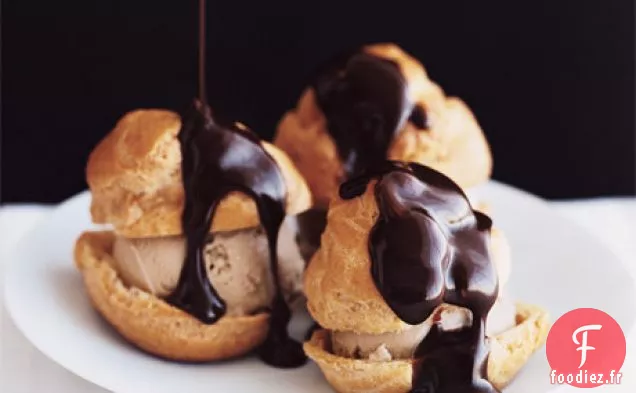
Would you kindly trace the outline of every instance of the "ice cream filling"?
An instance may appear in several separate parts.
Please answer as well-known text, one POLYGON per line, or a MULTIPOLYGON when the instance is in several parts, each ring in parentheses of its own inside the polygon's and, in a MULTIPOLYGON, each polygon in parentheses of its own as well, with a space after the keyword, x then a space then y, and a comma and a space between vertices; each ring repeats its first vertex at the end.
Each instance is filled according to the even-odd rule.
MULTIPOLYGON (((331 331, 331 348, 334 354, 348 358, 365 359, 376 361, 389 361, 395 359, 407 359, 412 357, 418 344, 422 342, 434 324, 444 331, 450 331, 457 330, 470 325, 472 318, 471 312, 467 309, 451 305, 444 304, 423 323, 397 333, 387 333, 375 335, 336 331, 331 331)), ((487 334, 490 336, 498 334, 516 325, 516 315, 514 303, 507 297, 500 297, 492 308, 487 320, 487 334)))
MULTIPOLYGON (((275 293, 275 289, 269 259, 267 239, 262 228, 252 228, 236 231, 215 233, 205 246, 204 255, 208 278, 217 292, 227 305, 227 315, 250 315, 268 308, 271 304, 275 293)), ((175 289, 184 263, 185 253, 185 239, 181 236, 132 239, 118 236, 115 241, 113 251, 115 267, 125 284, 136 287, 159 297, 167 297, 175 289)), ((301 296, 301 278, 304 266, 304 262, 295 243, 295 233, 292 227, 284 224, 280 232, 278 245, 281 282, 283 290, 289 304, 294 302, 301 296)))

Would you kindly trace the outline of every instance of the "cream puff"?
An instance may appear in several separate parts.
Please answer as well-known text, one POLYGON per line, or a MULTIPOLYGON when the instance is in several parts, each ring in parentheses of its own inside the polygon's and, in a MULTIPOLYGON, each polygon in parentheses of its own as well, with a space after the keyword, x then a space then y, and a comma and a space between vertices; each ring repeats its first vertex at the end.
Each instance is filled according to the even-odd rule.
POLYGON ((312 204, 307 184, 283 151, 263 141, 240 123, 229 126, 216 124, 206 105, 198 102, 185 116, 166 110, 136 110, 125 115, 91 153, 87 164, 86 175, 92 198, 90 211, 94 223, 111 225, 109 231, 83 233, 76 243, 75 259, 93 306, 123 337, 138 347, 154 355, 180 361, 211 361, 243 355, 257 348, 266 362, 282 367, 292 367, 304 363, 301 345, 290 340, 286 330, 290 314, 289 303, 301 294, 301 276, 305 264, 294 246, 294 233, 285 222, 285 215, 300 213, 312 204))
POLYGON ((474 210, 461 188, 446 176, 430 168, 412 163, 389 162, 364 175, 345 182, 330 206, 320 248, 310 262, 303 278, 308 310, 320 327, 304 345, 305 352, 319 366, 329 383, 340 393, 404 393, 412 391, 477 392, 495 392, 508 384, 529 358, 544 342, 550 325, 547 313, 540 307, 511 301, 504 289, 510 270, 508 247, 501 233, 491 236, 492 222, 487 216, 474 210))
MULTIPOLYGON (((415 59, 393 44, 377 44, 367 46, 338 57, 321 69, 310 85, 302 94, 295 109, 286 113, 279 123, 274 143, 288 154, 308 183, 314 198, 314 209, 325 212, 329 201, 337 194, 339 185, 353 175, 387 159, 420 163, 431 167, 449 176, 463 188, 469 188, 484 182, 491 176, 492 158, 489 146, 479 125, 468 106, 460 98, 446 96, 443 90, 429 78, 423 66, 415 59)), ((310 216, 302 216, 300 223, 308 254, 315 251, 316 243, 324 226, 324 215, 314 213, 310 216)))

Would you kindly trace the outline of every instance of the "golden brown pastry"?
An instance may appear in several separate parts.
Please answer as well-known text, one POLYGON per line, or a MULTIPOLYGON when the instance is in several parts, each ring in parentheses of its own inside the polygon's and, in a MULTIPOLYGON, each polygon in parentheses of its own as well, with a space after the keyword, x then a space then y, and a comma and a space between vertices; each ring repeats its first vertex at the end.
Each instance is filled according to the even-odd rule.
POLYGON ((295 109, 285 114, 279 123, 274 143, 288 154, 306 179, 313 194, 315 207, 326 208, 329 201, 336 195, 339 185, 355 171, 385 159, 414 162, 430 166, 452 178, 465 189, 486 181, 491 174, 492 164, 491 152, 481 129, 471 111, 459 98, 447 97, 439 86, 430 80, 421 64, 394 44, 377 44, 368 46, 329 65, 303 93, 295 109))
MULTIPOLYGON (((181 215, 183 210, 184 196, 181 173, 181 152, 177 136, 181 127, 181 117, 172 111, 149 109, 130 112, 120 119, 113 130, 100 142, 90 155, 86 170, 87 181, 92 194, 91 215, 96 224, 111 224, 119 235, 130 237, 170 236, 181 234, 181 215)), ((227 231, 254 227, 260 225, 255 203, 246 195, 234 193, 222 201, 216 212, 211 231, 227 231)), ((305 182, 285 153, 266 142, 262 142, 265 149, 277 162, 287 183, 287 213, 292 214, 303 212, 311 202, 311 196, 305 182)))
MULTIPOLYGON (((305 272, 304 285, 309 312, 321 327, 304 346, 306 354, 318 364, 330 384, 339 392, 407 393, 413 385, 414 356, 435 359, 443 354, 453 353, 453 347, 435 347, 446 334, 479 329, 478 316, 482 318, 481 332, 490 351, 485 378, 498 390, 507 385, 529 358, 544 342, 549 328, 548 314, 540 307, 510 301, 504 289, 510 269, 508 244, 500 231, 495 230, 491 240, 490 221, 485 215, 473 211, 459 188, 433 170, 415 165, 397 163, 380 175, 354 179, 342 186, 342 195, 332 199, 319 251, 313 257, 305 272), (433 279, 421 270, 421 265, 432 266, 429 272, 449 266, 448 278, 433 279), (487 309, 470 309, 471 297, 492 301, 487 309), (446 288, 439 297, 432 296, 439 287, 446 288), (430 308, 421 315, 422 303, 430 308), (461 289, 465 288, 485 288, 481 294, 475 289, 461 289), (404 320, 418 314, 418 319, 404 320), (419 247, 412 245, 424 239, 419 247)), ((450 358, 445 362, 457 365, 457 375, 462 375, 462 360, 460 351, 457 359, 450 358)), ((482 359, 486 352, 474 356, 482 359)))
MULTIPOLYGON (((262 345, 268 336, 270 311, 276 308, 279 290, 283 292, 284 302, 291 303, 302 293, 300 279, 304 266, 303 260, 293 246, 293 231, 283 222, 276 246, 271 247, 269 227, 261 221, 255 197, 244 192, 272 188, 281 195, 282 214, 298 213, 309 207, 311 202, 308 187, 287 156, 272 145, 258 141, 239 123, 233 129, 218 127, 200 106, 196 115, 185 127, 179 114, 164 110, 139 110, 126 114, 91 153, 86 170, 87 179, 92 195, 91 212, 94 223, 112 225, 113 231, 84 232, 75 245, 75 260, 92 303, 102 316, 126 339, 143 350, 165 358, 184 361, 211 361, 242 355, 262 345), (194 234, 187 232, 182 222, 185 203, 191 203, 189 222, 206 219, 204 203, 217 203, 215 199, 202 199, 218 188, 231 191, 225 196, 221 197, 205 235, 197 234, 197 227, 189 228, 194 234), (200 165, 186 175, 191 187, 199 187, 188 193, 184 185, 184 141, 199 149, 198 154, 207 154, 202 161, 189 153, 187 165, 200 165), (200 236, 200 266, 190 263, 195 236, 200 236), (269 251, 278 249, 278 276, 274 277, 269 251), (252 161, 267 165, 269 172, 262 175, 260 166, 250 167, 252 161), (196 292, 192 289, 214 288, 216 295, 196 292), (265 175, 282 184, 260 184, 265 175), (210 144, 210 133, 224 146, 210 144), (212 155, 218 155, 217 163, 210 164, 212 155), (259 189, 249 190, 247 181, 259 189), (192 136, 182 136, 185 128, 192 136), (235 173, 246 168, 253 172, 235 173), (254 172, 254 178, 243 179, 254 172), (224 304, 210 304, 215 300, 224 304)), ((277 208, 270 199, 269 208, 277 208)))
POLYGON ((207 361, 224 359, 245 354, 262 343, 267 333, 269 314, 264 312, 240 316, 225 316, 217 323, 210 325, 203 324, 190 315, 166 303, 160 298, 138 288, 129 286, 122 281, 114 267, 115 263, 112 254, 115 235, 113 232, 85 232, 77 242, 75 250, 75 260, 82 273, 85 285, 92 304, 101 315, 125 338, 131 343, 148 352, 168 359, 182 361, 207 361))

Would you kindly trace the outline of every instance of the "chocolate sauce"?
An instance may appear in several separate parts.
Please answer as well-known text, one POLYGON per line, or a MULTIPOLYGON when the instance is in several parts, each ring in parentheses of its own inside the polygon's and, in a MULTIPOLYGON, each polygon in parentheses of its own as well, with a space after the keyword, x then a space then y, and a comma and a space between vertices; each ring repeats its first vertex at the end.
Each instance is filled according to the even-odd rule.
POLYGON ((316 322, 314 322, 307 330, 307 331, 305 334, 305 341, 309 341, 312 337, 315 332, 322 329, 322 327, 316 322))
POLYGON ((371 273, 376 286, 390 307, 400 319, 411 325, 420 324, 430 317, 443 302, 469 309, 473 313, 472 326, 456 332, 444 332, 435 327, 418 346, 415 356, 418 360, 414 364, 413 392, 437 392, 452 393, 497 392, 486 378, 488 352, 485 333, 486 318, 497 297, 498 281, 496 270, 491 262, 488 243, 492 222, 486 215, 474 211, 462 190, 447 177, 427 167, 412 163, 387 162, 364 175, 341 185, 340 192, 341 198, 350 199, 361 195, 372 178, 378 179, 374 189, 379 215, 370 233, 368 245, 372 264, 371 273))
MULTIPOLYGON (((359 50, 342 53, 323 66, 318 72, 312 84, 316 95, 316 101, 326 118, 328 131, 334 140, 345 171, 343 181, 387 159, 388 152, 392 142, 407 120, 414 124, 418 129, 429 129, 428 118, 424 108, 411 102, 408 96, 408 83, 396 62, 359 50)), ((320 237, 326 225, 326 209, 314 209, 298 217, 300 241, 304 251, 303 256, 307 262, 320 246, 320 237)))
POLYGON ((389 148, 395 136, 409 120, 419 128, 427 128, 427 119, 425 109, 416 105, 408 98, 408 84, 397 63, 360 50, 338 56, 323 68, 315 79, 313 85, 317 103, 326 117, 327 127, 337 147, 347 177, 359 173, 369 167, 386 160, 389 148))
POLYGON ((428 118, 425 109, 420 105, 416 105, 410 115, 409 120, 413 125, 419 129, 428 129, 429 127, 428 118))
POLYGON ((285 215, 286 186, 279 167, 272 157, 264 150, 258 138, 248 129, 236 127, 224 127, 215 123, 211 116, 209 108, 197 100, 193 109, 183 117, 183 124, 179 134, 182 156, 182 175, 185 194, 185 205, 181 221, 187 244, 186 258, 176 289, 167 299, 169 303, 185 311, 207 324, 215 323, 226 313, 225 302, 220 298, 207 277, 203 252, 205 245, 210 239, 209 231, 219 202, 231 192, 241 192, 252 198, 256 203, 261 223, 268 240, 272 274, 274 278, 276 292, 271 312, 269 334, 260 351, 262 359, 272 365, 285 368, 303 365, 305 358, 301 346, 287 335, 287 327, 291 314, 282 294, 278 278, 277 247, 278 234, 285 215))
POLYGON ((327 210, 320 208, 313 208, 297 215, 296 217, 298 226, 297 244, 302 257, 308 263, 320 246, 320 239, 326 225, 327 215, 327 210))
POLYGON ((200 98, 188 112, 182 116, 182 127, 178 135, 182 157, 182 178, 185 195, 182 225, 186 240, 186 256, 177 286, 166 301, 195 317, 205 324, 213 324, 226 314, 226 306, 208 279, 204 258, 204 247, 211 239, 210 230, 218 204, 230 193, 239 192, 248 195, 256 204, 260 220, 268 241, 271 270, 275 285, 275 295, 271 309, 269 334, 258 352, 267 364, 283 368, 297 367, 305 363, 306 359, 300 344, 289 337, 287 327, 291 317, 291 312, 283 297, 279 281, 277 245, 278 235, 285 216, 286 184, 278 164, 264 149, 259 138, 248 129, 237 125, 226 127, 215 122, 205 99, 205 16, 205 0, 200 0, 200 21, 199 86, 200 98))

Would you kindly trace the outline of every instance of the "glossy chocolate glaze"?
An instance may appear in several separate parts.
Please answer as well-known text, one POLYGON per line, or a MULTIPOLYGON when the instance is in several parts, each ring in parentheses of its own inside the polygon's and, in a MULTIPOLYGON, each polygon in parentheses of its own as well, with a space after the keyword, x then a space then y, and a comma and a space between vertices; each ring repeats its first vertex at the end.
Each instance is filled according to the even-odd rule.
POLYGON ((182 116, 182 126, 178 136, 182 155, 182 180, 185 193, 185 201, 182 216, 182 226, 186 239, 186 257, 175 291, 166 300, 171 304, 194 316, 203 323, 213 324, 226 314, 226 306, 207 277, 204 256, 205 245, 213 240, 213 234, 209 233, 218 204, 231 193, 238 192, 248 195, 256 204, 261 224, 265 232, 268 242, 271 271, 274 278, 275 294, 271 309, 270 326, 266 340, 259 350, 260 357, 268 364, 283 368, 298 367, 306 362, 306 357, 300 344, 289 337, 287 327, 291 317, 291 312, 283 296, 279 280, 277 244, 278 236, 284 218, 287 193, 285 181, 278 164, 265 150, 259 138, 248 129, 237 124, 227 127, 217 124, 212 117, 206 98, 205 79, 206 35, 205 10, 206 0, 199 0, 199 100, 195 100, 193 107, 182 116))
POLYGON ((306 262, 309 262, 312 256, 313 256, 320 246, 321 235, 326 226, 327 214, 327 209, 313 208, 302 213, 296 216, 298 227, 297 244, 298 244, 301 255, 306 262))
POLYGON ((291 314, 282 294, 278 278, 277 247, 278 234, 285 215, 286 185, 280 169, 275 161, 264 149, 259 139, 249 130, 240 126, 225 127, 215 123, 207 106, 197 100, 193 109, 183 117, 183 123, 179 135, 182 157, 182 175, 185 194, 185 205, 182 217, 182 225, 187 244, 186 259, 176 288, 166 301, 187 312, 207 324, 216 323, 226 312, 225 304, 213 287, 207 277, 203 253, 206 242, 210 241, 210 229, 216 209, 223 198, 233 192, 240 192, 247 195, 255 201, 262 226, 268 239, 271 268, 276 288, 270 319, 270 328, 268 338, 261 348, 260 354, 264 361, 277 367, 294 367, 303 364, 306 359, 299 343, 291 339, 287 333, 287 327, 291 314))
MULTIPOLYGON (((392 142, 408 120, 419 129, 428 129, 428 118, 424 108, 411 102, 408 97, 408 82, 402 73, 397 63, 365 52, 361 50, 345 52, 337 56, 320 69, 312 84, 316 97, 316 101, 326 118, 328 130, 335 143, 344 168, 344 182, 350 177, 386 160, 392 142)), ((298 217, 300 239, 305 251, 303 255, 308 261, 320 245, 320 236, 326 225, 326 209, 316 208, 298 217)))
POLYGON ((489 254, 489 238, 492 221, 485 215, 473 210, 463 191, 447 177, 429 168, 416 164, 388 162, 381 167, 377 166, 366 175, 351 180, 341 186, 340 195, 347 200, 363 194, 370 179, 378 179, 374 189, 379 215, 370 233, 368 245, 372 264, 371 273, 376 286, 390 307, 403 322, 414 325, 426 321, 444 302, 469 309, 474 317, 471 327, 455 332, 444 332, 434 327, 417 348, 413 374, 413 392, 436 392, 453 393, 496 392, 495 388, 485 379, 488 354, 485 331, 486 318, 497 297, 498 279, 489 254))
POLYGON ((396 62, 359 50, 338 56, 320 70, 312 86, 315 92, 317 103, 326 118, 328 131, 334 140, 345 170, 347 178, 387 159, 388 150, 395 136, 409 120, 419 128, 427 128, 427 119, 425 109, 416 105, 408 98, 408 83, 396 62))

